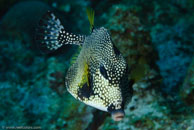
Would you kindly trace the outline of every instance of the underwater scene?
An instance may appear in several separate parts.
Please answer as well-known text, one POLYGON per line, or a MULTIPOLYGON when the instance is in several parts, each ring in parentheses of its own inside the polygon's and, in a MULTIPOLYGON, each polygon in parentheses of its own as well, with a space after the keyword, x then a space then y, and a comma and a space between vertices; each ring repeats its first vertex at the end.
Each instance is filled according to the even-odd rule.
POLYGON ((8 129, 12 130, 16 129, 21 130, 27 129, 48 130, 194 130, 194 0, 0 0, 0 130, 8 129))

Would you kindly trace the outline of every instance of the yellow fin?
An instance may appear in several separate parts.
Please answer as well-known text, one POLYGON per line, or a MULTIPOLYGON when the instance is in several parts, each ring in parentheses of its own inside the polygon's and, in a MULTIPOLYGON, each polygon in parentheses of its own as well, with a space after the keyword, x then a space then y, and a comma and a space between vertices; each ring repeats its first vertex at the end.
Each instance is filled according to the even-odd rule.
POLYGON ((93 9, 88 7, 86 10, 86 11, 90 25, 90 30, 91 32, 94 26, 94 14, 95 14, 93 9))
POLYGON ((83 73, 81 81, 78 85, 79 87, 83 87, 83 86, 86 82, 88 87, 89 86, 88 75, 88 66, 86 62, 84 65, 84 75, 83 73))

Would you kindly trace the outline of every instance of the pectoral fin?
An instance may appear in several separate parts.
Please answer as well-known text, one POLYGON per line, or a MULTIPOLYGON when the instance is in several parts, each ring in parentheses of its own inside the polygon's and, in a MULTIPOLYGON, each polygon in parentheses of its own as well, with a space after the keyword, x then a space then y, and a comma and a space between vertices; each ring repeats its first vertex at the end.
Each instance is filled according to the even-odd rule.
POLYGON ((85 98, 89 98, 91 95, 93 91, 92 88, 92 84, 91 83, 93 78, 91 77, 88 67, 87 63, 84 68, 84 72, 81 83, 79 85, 78 93, 78 97, 82 100, 85 98))

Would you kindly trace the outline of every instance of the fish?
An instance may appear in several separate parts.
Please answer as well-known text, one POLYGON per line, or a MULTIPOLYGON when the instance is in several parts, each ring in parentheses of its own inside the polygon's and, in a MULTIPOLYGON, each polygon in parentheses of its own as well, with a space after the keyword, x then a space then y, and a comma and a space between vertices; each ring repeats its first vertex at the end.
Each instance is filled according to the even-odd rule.
POLYGON ((123 119, 125 115, 124 110, 126 106, 130 101, 132 97, 133 93, 132 83, 128 79, 128 75, 129 71, 128 66, 126 61, 120 52, 114 44, 112 40, 111 35, 105 27, 95 28, 94 25, 94 11, 91 9, 87 9, 87 13, 90 25, 90 34, 88 35, 75 34, 71 33, 64 29, 64 27, 60 21, 53 12, 49 11, 42 17, 39 23, 37 30, 37 34, 36 38, 41 47, 50 51, 54 51, 58 49, 67 44, 79 46, 81 49, 75 60, 69 68, 66 74, 65 79, 65 85, 69 93, 76 99, 88 105, 100 110, 110 113, 114 121, 119 121, 123 119))

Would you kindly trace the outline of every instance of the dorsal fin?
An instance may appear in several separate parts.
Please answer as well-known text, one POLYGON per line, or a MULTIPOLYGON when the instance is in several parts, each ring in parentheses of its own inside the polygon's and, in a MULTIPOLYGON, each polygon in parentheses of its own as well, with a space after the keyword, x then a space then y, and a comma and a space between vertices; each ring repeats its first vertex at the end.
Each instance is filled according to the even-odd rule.
POLYGON ((90 30, 92 33, 92 31, 94 27, 94 14, 95 14, 93 9, 88 7, 86 10, 86 11, 90 25, 90 30))

